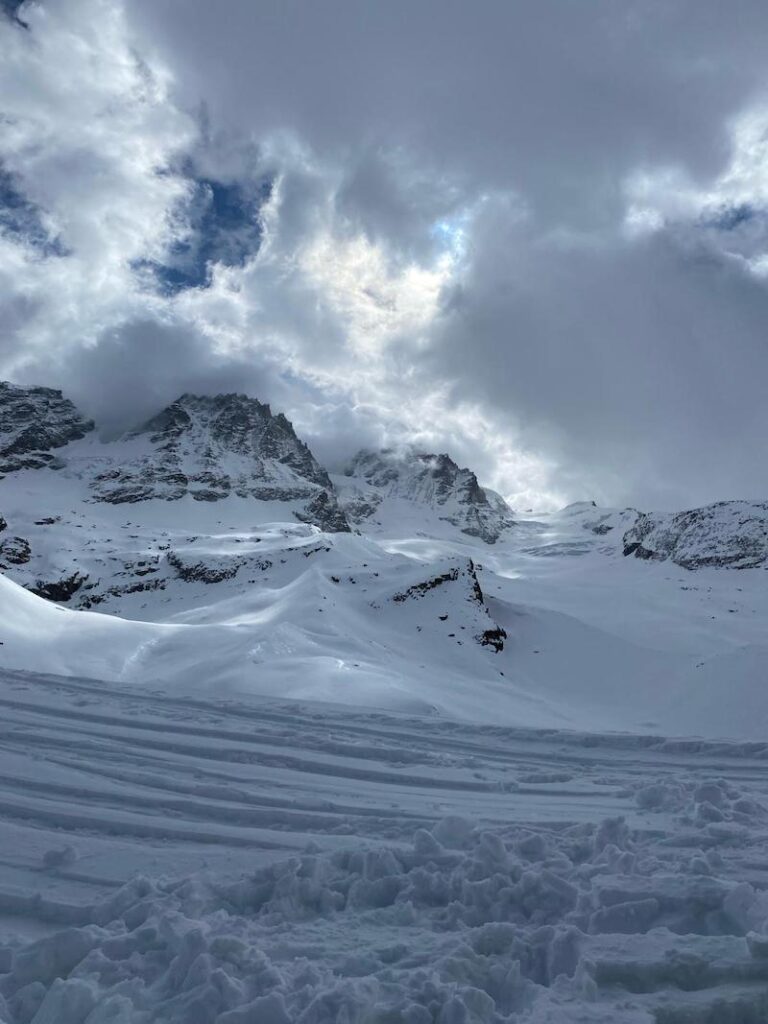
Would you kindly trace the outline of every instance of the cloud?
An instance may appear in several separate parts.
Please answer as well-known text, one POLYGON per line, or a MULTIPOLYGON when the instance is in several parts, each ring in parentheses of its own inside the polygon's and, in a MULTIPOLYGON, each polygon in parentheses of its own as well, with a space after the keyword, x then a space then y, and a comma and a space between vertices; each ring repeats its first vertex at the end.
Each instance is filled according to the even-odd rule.
POLYGON ((226 9, 198 0, 175 6, 143 0, 51 0, 4 7, 0 77, 0 310, 5 328, 0 348, 0 374, 64 386, 111 431, 134 422, 185 390, 246 390, 286 411, 324 459, 339 464, 359 445, 409 443, 447 451, 524 506, 585 497, 671 506, 761 492, 759 444, 768 424, 760 391, 768 370, 762 337, 768 270, 765 71, 768 13, 762 3, 740 0, 730 8, 711 0, 622 5, 488 1, 476 10, 457 0, 385 4, 231 1, 226 9))
POLYGON ((249 189, 241 182, 225 182, 189 175, 190 190, 172 214, 177 223, 178 233, 162 259, 137 259, 132 265, 134 270, 146 272, 152 284, 164 295, 173 295, 187 288, 207 287, 211 284, 212 268, 217 264, 229 267, 241 267, 258 253, 262 238, 261 207, 269 200, 272 182, 268 179, 249 189))
MULTIPOLYGON (((217 352, 210 339, 184 321, 165 323, 155 318, 130 320, 104 332, 94 348, 77 350, 69 354, 69 364, 65 372, 68 392, 82 410, 95 420, 105 436, 114 436, 141 423, 183 393, 264 393, 273 389, 268 365, 255 365, 250 360, 227 353, 217 352)), ((57 367, 50 379, 61 381, 62 369, 57 367)))
MULTIPOLYGON (((701 502, 737 495, 760 496, 755 455, 757 439, 768 435, 768 411, 760 397, 768 374, 768 351, 764 342, 768 295, 763 282, 694 231, 660 231, 629 241, 619 236, 597 247, 574 249, 557 238, 541 243, 526 225, 510 225, 506 241, 514 238, 526 256, 512 264, 488 237, 478 245, 476 258, 446 300, 440 326, 433 335, 429 358, 433 368, 454 381, 454 394, 466 395, 467 383, 483 408, 503 411, 518 431, 522 444, 549 452, 562 468, 561 480, 568 487, 568 467, 587 468, 597 498, 673 507, 680 502, 701 502)), ((485 228, 495 237, 500 215, 497 210, 485 228)))

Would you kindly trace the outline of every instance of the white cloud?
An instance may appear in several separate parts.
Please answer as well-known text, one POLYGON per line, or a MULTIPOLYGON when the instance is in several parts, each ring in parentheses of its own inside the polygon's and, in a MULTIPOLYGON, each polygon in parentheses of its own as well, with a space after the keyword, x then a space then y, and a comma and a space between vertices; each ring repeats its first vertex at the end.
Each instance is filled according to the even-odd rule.
POLYGON ((169 76, 160 64, 149 65, 133 52, 121 7, 103 0, 74 0, 70 3, 31 5, 24 15, 30 30, 25 32, 6 20, 0 20, 0 44, 5 59, 0 63, 0 109, 4 127, 0 158, 28 198, 43 209, 52 233, 59 236, 68 255, 44 260, 21 240, 3 240, 0 253, 4 303, 22 294, 35 311, 19 328, 18 344, 6 373, 69 345, 94 343, 101 332, 152 301, 137 293, 131 260, 161 252, 171 237, 170 210, 187 187, 183 179, 168 172, 171 159, 194 138, 194 123, 168 101, 169 76))
POLYGON ((765 114, 755 101, 764 58, 754 40, 765 16, 749 3, 740 27, 708 5, 708 18, 691 18, 699 6, 675 0, 658 17, 616 18, 607 2, 592 16, 569 4, 529 10, 493 2, 480 19, 458 5, 441 10, 439 41, 430 4, 411 9, 405 37, 378 8, 363 23, 342 0, 327 12, 308 6, 299 25, 281 3, 263 20, 259 5, 233 0, 225 19, 215 4, 186 0, 184 16, 145 0, 48 0, 25 11, 29 32, 0 19, 0 113, 4 121, 0 158, 66 255, 47 256, 17 235, 0 237, 0 297, 5 334, 0 344, 0 373, 65 386, 117 421, 190 387, 244 387, 288 412, 326 459, 341 458, 359 443, 415 443, 448 451, 519 505, 543 505, 573 498, 711 497, 746 484, 754 474, 747 454, 712 473, 710 454, 764 423, 743 395, 761 374, 762 281, 768 268, 765 215, 754 215, 767 196, 765 114), (200 176, 255 189, 268 178, 275 186, 261 213, 262 244, 237 266, 214 265, 208 287, 151 290, 131 264, 161 264, 193 231, 181 200, 191 192, 190 167, 200 176), (724 338, 741 383, 727 384, 724 338), (568 39, 567 60, 556 41, 568 39))

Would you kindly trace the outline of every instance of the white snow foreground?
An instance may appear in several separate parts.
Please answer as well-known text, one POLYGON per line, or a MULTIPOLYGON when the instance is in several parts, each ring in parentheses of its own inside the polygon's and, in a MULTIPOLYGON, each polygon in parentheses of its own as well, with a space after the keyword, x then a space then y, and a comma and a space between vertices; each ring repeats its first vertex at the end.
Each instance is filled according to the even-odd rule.
POLYGON ((298 702, 185 698, 81 679, 6 672, 0 674, 3 732, 0 753, 0 810, 3 838, 0 896, 0 1019, 6 1024, 332 1024, 473 1024, 481 1022, 660 1024, 758 1024, 768 1017, 768 745, 520 730, 298 702))

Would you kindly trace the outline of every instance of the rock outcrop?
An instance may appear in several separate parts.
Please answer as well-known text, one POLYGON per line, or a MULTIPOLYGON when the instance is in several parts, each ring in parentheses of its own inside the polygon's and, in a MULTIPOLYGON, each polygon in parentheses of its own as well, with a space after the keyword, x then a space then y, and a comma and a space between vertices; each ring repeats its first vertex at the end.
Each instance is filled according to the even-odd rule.
POLYGON ((361 523, 375 517, 385 499, 398 499, 434 511, 440 519, 454 526, 466 535, 479 538, 489 544, 495 543, 504 532, 515 524, 512 512, 500 496, 480 486, 473 471, 460 467, 446 454, 432 454, 409 449, 402 450, 385 449, 378 451, 363 450, 356 455, 344 472, 351 485, 343 496, 344 509, 352 522, 361 523))
POLYGON ((742 569, 751 568, 768 563, 768 502, 725 501, 674 514, 641 514, 635 525, 624 534, 624 555, 647 560, 669 560, 686 569, 717 567, 742 569))
POLYGON ((36 469, 56 466, 55 450, 83 437, 94 428, 93 422, 82 416, 72 402, 62 396, 61 391, 43 387, 23 387, 0 381, 0 476, 22 469, 36 469))
POLYGON ((173 501, 189 496, 196 501, 216 502, 234 495, 266 502, 288 502, 300 505, 293 516, 330 532, 349 531, 349 525, 338 503, 331 480, 283 414, 273 414, 270 407, 244 395, 197 396, 185 394, 139 428, 124 436, 118 443, 122 457, 94 477, 91 493, 96 500, 113 504, 127 504, 154 499, 173 501))

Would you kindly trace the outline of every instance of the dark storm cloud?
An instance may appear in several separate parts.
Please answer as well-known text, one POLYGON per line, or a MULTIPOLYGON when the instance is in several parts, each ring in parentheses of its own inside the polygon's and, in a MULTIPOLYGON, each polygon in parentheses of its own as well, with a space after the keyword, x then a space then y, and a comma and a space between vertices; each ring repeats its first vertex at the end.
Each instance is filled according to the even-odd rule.
POLYGON ((768 434, 768 405, 764 400, 768 371, 768 289, 736 263, 703 244, 698 236, 660 233, 628 245, 622 242, 578 253, 538 245, 530 237, 517 240, 527 255, 512 267, 499 251, 500 239, 484 239, 466 279, 446 300, 440 327, 433 338, 430 360, 434 370, 454 379, 458 395, 470 379, 485 403, 508 411, 528 443, 557 455, 564 466, 590 466, 602 499, 620 491, 624 500, 639 503, 701 502, 740 494, 758 498, 768 486, 760 449, 768 434))
POLYGON ((0 0, 0 16, 6 17, 13 23, 24 28, 28 27, 26 23, 19 17, 19 10, 22 6, 24 0, 0 0))
MULTIPOLYGON (((185 324, 165 324, 149 318, 130 321, 105 333, 93 349, 80 351, 64 365, 51 369, 51 383, 63 384, 67 394, 88 416, 92 417, 106 436, 118 434, 141 423, 184 393, 214 394, 231 392, 259 394, 269 394, 276 390, 269 367, 231 354, 224 357, 215 353, 208 338, 185 324)), ((45 373, 40 367, 35 377, 45 373)))
POLYGON ((519 188, 547 219, 590 222, 603 219, 617 203, 622 173, 638 165, 680 162, 697 174, 712 174, 727 156, 725 121, 754 93, 764 91, 768 12, 758 0, 722 4, 713 0, 666 0, 659 2, 596 0, 587 5, 560 0, 505 0, 409 2, 271 0, 256 4, 237 0, 223 9, 204 0, 189 0, 180 19, 177 5, 167 0, 138 0, 130 9, 151 40, 163 47, 188 96, 205 97, 215 118, 261 133, 289 127, 319 149, 343 153, 371 140, 395 144, 453 174, 466 169, 481 188, 519 188))

